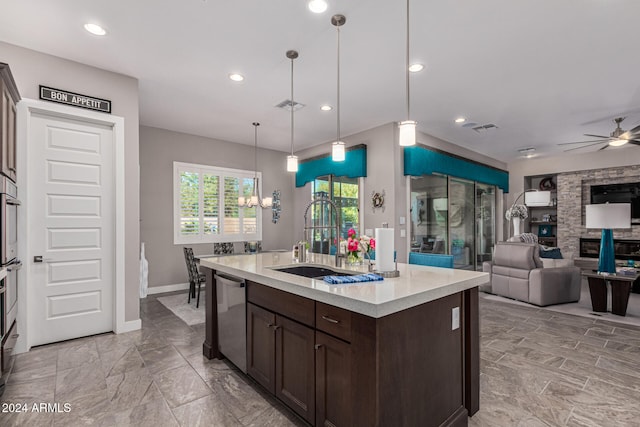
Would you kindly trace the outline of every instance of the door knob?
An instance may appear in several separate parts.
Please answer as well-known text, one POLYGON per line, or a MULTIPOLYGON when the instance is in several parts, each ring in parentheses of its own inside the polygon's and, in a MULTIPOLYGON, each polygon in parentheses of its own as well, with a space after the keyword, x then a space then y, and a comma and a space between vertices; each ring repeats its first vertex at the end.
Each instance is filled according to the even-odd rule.
POLYGON ((43 258, 43 256, 34 256, 33 258, 33 262, 36 263, 48 262, 52 260, 53 259, 47 258, 43 258))

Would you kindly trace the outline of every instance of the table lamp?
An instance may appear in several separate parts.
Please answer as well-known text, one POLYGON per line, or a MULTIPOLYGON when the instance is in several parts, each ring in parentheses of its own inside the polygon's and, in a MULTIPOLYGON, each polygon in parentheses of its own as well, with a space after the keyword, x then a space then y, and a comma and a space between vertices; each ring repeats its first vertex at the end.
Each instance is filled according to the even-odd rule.
POLYGON ((602 233, 599 256, 598 269, 598 273, 615 273, 615 258, 612 228, 625 229, 631 228, 631 205, 628 203, 608 203, 604 204, 598 204, 586 205, 586 228, 602 228, 602 233))

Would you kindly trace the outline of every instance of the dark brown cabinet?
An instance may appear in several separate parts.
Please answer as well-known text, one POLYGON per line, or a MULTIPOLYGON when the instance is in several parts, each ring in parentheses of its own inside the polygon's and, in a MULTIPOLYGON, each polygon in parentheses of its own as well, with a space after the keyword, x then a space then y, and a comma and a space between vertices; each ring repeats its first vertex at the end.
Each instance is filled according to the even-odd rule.
POLYGON ((273 327, 275 324, 275 314, 252 304, 247 304, 247 373, 270 392, 275 394, 275 341, 273 327))
POLYGON ((316 360, 315 364, 316 398, 316 426, 352 426, 351 411, 347 396, 351 396, 351 345, 322 332, 316 330, 316 360))
POLYGON ((314 330, 308 327, 281 316, 276 315, 275 337, 276 343, 276 396, 307 421, 313 423, 315 416, 315 383, 314 360, 314 330))
POLYGON ((15 182, 17 170, 16 145, 16 105, 20 98, 15 82, 12 76, 8 65, 0 62, 0 127, 1 151, 0 172, 15 182))
POLYGON ((247 348, 248 358, 247 373, 270 392, 274 394, 293 410, 306 420, 313 424, 315 413, 314 330, 308 327, 250 303, 247 303, 247 348))
MULTIPOLYGON (((247 356, 248 374, 309 423, 316 426, 456 426, 466 426, 470 416, 479 410, 479 350, 478 289, 472 288, 377 318, 371 317, 247 280, 247 356), (453 314, 457 311, 460 317, 457 326, 452 326, 453 314)), ((215 319, 209 316, 203 352, 208 358, 221 356, 210 350, 218 348, 215 319)), ((208 306, 217 307, 212 270, 205 267, 207 278, 208 306)))

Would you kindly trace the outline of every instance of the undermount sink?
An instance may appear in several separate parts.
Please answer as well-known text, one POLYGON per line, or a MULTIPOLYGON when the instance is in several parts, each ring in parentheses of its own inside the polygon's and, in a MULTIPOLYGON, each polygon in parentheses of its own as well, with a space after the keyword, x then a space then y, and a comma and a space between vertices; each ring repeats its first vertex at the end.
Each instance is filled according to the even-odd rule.
POLYGON ((296 266, 290 267, 274 268, 274 270, 290 274, 311 278, 321 278, 325 276, 331 275, 338 276, 347 276, 356 274, 357 273, 352 273, 340 271, 336 271, 328 268, 317 266, 310 266, 296 266))

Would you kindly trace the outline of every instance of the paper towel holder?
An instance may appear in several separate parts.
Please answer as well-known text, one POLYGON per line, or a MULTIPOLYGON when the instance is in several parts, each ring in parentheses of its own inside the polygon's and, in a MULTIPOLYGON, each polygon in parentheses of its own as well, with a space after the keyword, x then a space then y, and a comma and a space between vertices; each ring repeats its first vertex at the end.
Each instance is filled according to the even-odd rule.
MULTIPOLYGON (((374 270, 374 274, 380 275, 384 278, 395 278, 400 276, 400 274, 397 268, 397 260, 394 259, 395 267, 393 271, 385 271, 385 272, 374 270)), ((383 222, 382 224, 382 228, 388 228, 388 224, 387 222, 383 222)))
POLYGON ((396 264, 396 269, 393 271, 382 272, 380 271, 374 270, 373 273, 380 276, 384 278, 395 278, 400 276, 400 274, 398 270, 397 269, 397 261, 396 264))

